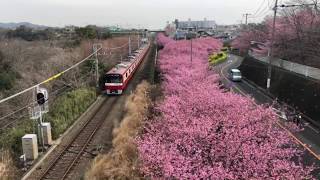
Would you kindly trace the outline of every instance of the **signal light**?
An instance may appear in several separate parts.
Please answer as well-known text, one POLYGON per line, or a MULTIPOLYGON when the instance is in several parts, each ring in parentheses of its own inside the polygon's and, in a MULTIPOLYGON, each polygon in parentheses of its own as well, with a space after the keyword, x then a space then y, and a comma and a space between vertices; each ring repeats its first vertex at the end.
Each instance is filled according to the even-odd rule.
POLYGON ((39 88, 37 91, 36 97, 38 105, 44 105, 48 99, 48 93, 46 89, 44 88, 39 88))
POLYGON ((40 92, 41 93, 37 93, 37 102, 39 105, 43 105, 44 104, 46 100, 45 99, 45 95, 44 94, 40 92))

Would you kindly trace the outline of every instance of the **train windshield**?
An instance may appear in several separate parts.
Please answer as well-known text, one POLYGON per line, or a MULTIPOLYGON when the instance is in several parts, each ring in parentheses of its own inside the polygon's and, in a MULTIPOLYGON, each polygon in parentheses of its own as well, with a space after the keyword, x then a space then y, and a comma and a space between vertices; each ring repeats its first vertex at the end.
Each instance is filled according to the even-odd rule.
POLYGON ((106 83, 122 83, 122 76, 118 74, 107 74, 106 77, 106 83))

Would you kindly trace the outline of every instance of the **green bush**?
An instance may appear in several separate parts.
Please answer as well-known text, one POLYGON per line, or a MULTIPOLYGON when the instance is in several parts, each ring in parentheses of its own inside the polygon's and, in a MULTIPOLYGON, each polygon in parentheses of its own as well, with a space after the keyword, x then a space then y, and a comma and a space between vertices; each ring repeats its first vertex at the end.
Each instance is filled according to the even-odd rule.
POLYGON ((77 28, 75 29, 76 33, 80 38, 87 39, 96 39, 97 37, 97 28, 94 26, 85 26, 87 27, 83 27, 77 28))
POLYGON ((74 122, 81 114, 85 112, 88 107, 95 101, 96 97, 95 89, 82 88, 71 92, 69 92, 63 96, 62 96, 56 100, 54 104, 51 108, 49 113, 45 116, 45 120, 51 123, 52 127, 52 134, 54 139, 58 138, 60 134, 61 134, 74 123, 74 122))
POLYGON ((214 54, 209 56, 209 61, 210 65, 216 65, 225 61, 226 59, 227 61, 227 54, 224 52, 219 52, 221 53, 214 54))
POLYGON ((6 132, 2 132, 2 134, 0 137, 0 148, 5 148, 10 150, 10 152, 13 152, 16 157, 17 157, 22 154, 22 144, 21 139, 25 134, 34 133, 35 131, 35 125, 33 120, 21 119, 22 123, 17 126, 17 127, 10 129, 6 132))
POLYGON ((8 90, 12 88, 16 80, 16 76, 14 72, 7 72, 5 71, 0 73, 0 90, 8 90))
POLYGON ((226 52, 227 52, 229 48, 227 47, 223 47, 221 50, 221 51, 226 52))
MULTIPOLYGON (((50 108, 50 112, 44 116, 44 120, 51 123, 52 127, 52 131, 53 139, 56 139, 71 126, 80 115, 85 112, 88 107, 95 101, 96 97, 95 88, 82 88, 67 93, 59 97, 50 108)), ((36 122, 33 120, 25 119, 21 119, 21 123, 17 127, 9 129, 4 132, 0 132, 3 134, 0 137, 0 149, 4 148, 9 150, 17 157, 22 154, 22 144, 21 139, 25 134, 34 133, 36 132, 36 122)))

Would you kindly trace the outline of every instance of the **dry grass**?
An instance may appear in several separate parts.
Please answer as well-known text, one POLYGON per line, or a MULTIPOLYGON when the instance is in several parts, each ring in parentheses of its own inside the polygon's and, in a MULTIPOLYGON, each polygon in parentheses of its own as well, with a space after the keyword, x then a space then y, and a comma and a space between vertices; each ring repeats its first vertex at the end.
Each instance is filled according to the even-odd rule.
POLYGON ((150 86, 147 82, 143 82, 138 86, 136 90, 133 94, 129 96, 126 105, 126 115, 121 123, 119 127, 114 130, 113 149, 112 151, 105 155, 100 155, 96 157, 90 169, 86 174, 86 179, 89 180, 115 179, 118 180, 133 180, 144 179, 139 172, 138 165, 138 153, 136 145, 134 139, 138 134, 139 132, 145 117, 146 117, 148 112, 148 108, 151 103, 148 93, 150 90, 150 86))
POLYGON ((14 176, 15 168, 14 168, 12 159, 9 152, 1 150, 0 153, 0 180, 10 180, 15 178, 14 176))

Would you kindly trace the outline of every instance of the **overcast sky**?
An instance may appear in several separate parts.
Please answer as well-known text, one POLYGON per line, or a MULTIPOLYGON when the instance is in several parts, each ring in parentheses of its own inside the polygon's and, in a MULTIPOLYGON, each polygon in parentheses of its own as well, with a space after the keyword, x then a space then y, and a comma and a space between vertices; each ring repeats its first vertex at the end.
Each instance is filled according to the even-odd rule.
POLYGON ((118 25, 124 27, 162 28, 165 26, 167 21, 173 21, 174 19, 185 20, 189 18, 193 20, 202 20, 206 18, 209 20, 214 20, 219 24, 232 24, 239 23, 242 19, 244 23, 243 13, 249 13, 254 14, 258 9, 259 11, 255 14, 262 17, 256 18, 250 18, 249 21, 261 21, 266 13, 271 12, 270 8, 268 8, 268 1, 271 3, 275 0, 0 0, 0 22, 28 22, 45 25, 54 26, 76 25, 81 26, 90 24, 103 25, 118 25))

